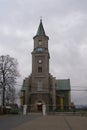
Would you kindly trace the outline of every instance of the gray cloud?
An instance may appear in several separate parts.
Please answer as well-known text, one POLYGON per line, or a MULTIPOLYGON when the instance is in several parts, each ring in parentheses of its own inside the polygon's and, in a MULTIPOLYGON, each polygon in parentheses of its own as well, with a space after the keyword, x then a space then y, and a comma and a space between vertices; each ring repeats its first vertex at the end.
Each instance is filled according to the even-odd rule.
MULTIPOLYGON (((50 61, 50 70, 53 75, 57 78, 70 78, 71 80, 71 85, 72 87, 76 85, 80 88, 83 86, 87 87, 87 59, 86 61, 87 53, 87 1, 85 0, 50 0, 52 1, 46 0, 36 0, 38 1, 32 0, 14 0, 16 1, 8 0, 0 0, 0 55, 5 54, 9 54, 14 57, 18 59, 19 65, 19 70, 21 74, 21 81, 20 79, 21 84, 24 77, 28 76, 31 72, 31 54, 33 47, 33 36, 35 36, 39 23, 40 16, 44 17, 43 18, 43 23, 46 33, 49 37, 49 50, 51 58, 50 61)), ((81 98, 84 103, 87 103, 86 99, 85 101, 85 96, 81 98)), ((86 91, 85 94, 83 95, 86 95, 86 91)))

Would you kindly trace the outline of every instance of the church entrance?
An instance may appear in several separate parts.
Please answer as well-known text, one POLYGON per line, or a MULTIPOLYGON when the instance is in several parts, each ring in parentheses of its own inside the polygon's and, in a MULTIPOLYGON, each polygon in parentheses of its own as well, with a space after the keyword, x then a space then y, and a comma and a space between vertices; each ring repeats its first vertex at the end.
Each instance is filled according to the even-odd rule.
POLYGON ((42 103, 41 105, 37 105, 37 108, 38 112, 42 112, 42 103))
POLYGON ((37 104, 37 110, 38 112, 42 112, 42 107, 43 103, 40 101, 38 101, 37 104))

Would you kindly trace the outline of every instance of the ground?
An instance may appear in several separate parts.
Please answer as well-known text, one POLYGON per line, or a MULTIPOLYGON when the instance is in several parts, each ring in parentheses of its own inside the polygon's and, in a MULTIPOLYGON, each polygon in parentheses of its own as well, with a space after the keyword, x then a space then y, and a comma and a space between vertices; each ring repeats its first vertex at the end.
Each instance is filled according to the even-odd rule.
POLYGON ((87 130, 87 117, 85 116, 72 116, 60 115, 62 116, 56 115, 48 115, 44 116, 40 115, 36 114, 38 115, 34 115, 20 116, 8 116, 0 117, 0 129, 3 130, 45 130, 43 129, 48 130, 59 130, 57 129, 62 130, 87 130))

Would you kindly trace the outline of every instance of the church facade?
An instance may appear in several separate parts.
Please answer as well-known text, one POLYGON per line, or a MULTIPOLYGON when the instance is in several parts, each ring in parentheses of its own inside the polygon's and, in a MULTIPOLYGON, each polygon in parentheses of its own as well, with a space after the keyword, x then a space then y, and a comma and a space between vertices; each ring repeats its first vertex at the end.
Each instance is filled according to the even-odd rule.
POLYGON ((29 108, 30 111, 39 112, 37 111, 42 111, 42 106, 43 104, 46 105, 46 109, 49 111, 50 110, 62 110, 69 109, 70 103, 70 79, 57 79, 50 74, 49 65, 50 56, 49 51, 48 44, 49 38, 46 34, 42 23, 42 20, 40 20, 40 23, 36 34, 33 38, 34 42, 34 46, 33 50, 31 54, 32 54, 32 71, 30 75, 26 78, 24 79, 23 84, 21 90, 21 105, 22 105, 26 104, 29 108))

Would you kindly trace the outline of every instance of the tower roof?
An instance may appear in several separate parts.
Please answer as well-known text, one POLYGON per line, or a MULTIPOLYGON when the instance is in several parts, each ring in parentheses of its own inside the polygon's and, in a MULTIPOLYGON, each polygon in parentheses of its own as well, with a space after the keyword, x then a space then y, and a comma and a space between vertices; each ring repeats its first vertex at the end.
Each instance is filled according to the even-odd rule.
POLYGON ((40 22, 36 35, 37 36, 43 35, 46 36, 42 22, 42 19, 40 19, 40 22))
POLYGON ((33 38, 33 39, 39 36, 43 36, 47 37, 48 41, 49 39, 49 38, 46 34, 43 26, 42 19, 40 19, 40 23, 36 34, 33 38))

